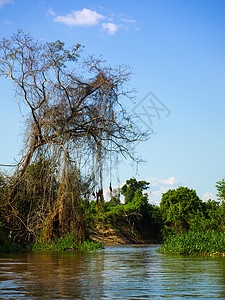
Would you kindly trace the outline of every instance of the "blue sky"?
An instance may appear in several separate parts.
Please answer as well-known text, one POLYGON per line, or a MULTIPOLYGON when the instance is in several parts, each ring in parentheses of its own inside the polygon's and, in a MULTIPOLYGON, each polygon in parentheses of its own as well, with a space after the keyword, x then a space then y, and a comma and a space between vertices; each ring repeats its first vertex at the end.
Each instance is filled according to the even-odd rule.
MULTIPOLYGON (((47 1, 0 0, 0 38, 9 36, 21 29, 39 39, 49 41, 61 40, 69 46, 78 42, 85 46, 85 54, 102 55, 110 65, 128 64, 134 72, 128 87, 137 89, 136 104, 130 103, 127 109, 141 116, 143 129, 151 128, 154 132, 148 142, 137 145, 137 151, 147 161, 138 167, 129 161, 121 164, 118 171, 115 167, 112 174, 112 185, 118 185, 118 176, 121 183, 133 176, 139 179, 150 181, 151 185, 150 203, 159 203, 163 191, 183 185, 196 190, 201 199, 216 198, 215 183, 225 177, 225 161, 224 156, 225 138, 225 2, 221 0, 182 1, 178 0, 120 1, 116 0, 94 1, 51 0, 47 1)), ((12 87, 6 79, 0 77, 0 138, 1 142, 0 153, 0 164, 8 164, 19 158, 23 136, 23 120, 14 97, 12 87)))

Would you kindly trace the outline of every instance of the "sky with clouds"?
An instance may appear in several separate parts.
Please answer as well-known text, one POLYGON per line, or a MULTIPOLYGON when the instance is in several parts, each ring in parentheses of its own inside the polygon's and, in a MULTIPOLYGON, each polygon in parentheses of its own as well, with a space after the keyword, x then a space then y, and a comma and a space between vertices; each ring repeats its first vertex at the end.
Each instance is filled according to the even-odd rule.
MULTIPOLYGON (((225 139, 225 2, 221 0, 190 1, 170 0, 129 1, 95 0, 76 1, 68 0, 35 0, 31 1, 19 0, 0 0, 0 39, 10 36, 19 29, 30 33, 39 40, 52 41, 61 40, 69 46, 78 43, 85 46, 85 53, 101 56, 112 66, 124 64, 132 67, 133 75, 127 87, 137 89, 136 102, 127 103, 127 108, 131 113, 139 116, 141 126, 153 132, 148 142, 141 143, 136 146, 137 153, 143 157, 145 162, 138 166, 130 161, 123 161, 119 167, 113 166, 110 176, 113 186, 120 185, 132 176, 150 182, 150 202, 159 203, 162 193, 179 186, 186 186, 197 191, 200 198, 204 200, 216 198, 215 183, 225 177, 225 161, 224 157, 225 139)), ((0 78, 0 121, 1 131, 0 164, 12 164, 19 158, 23 137, 23 118, 16 103, 11 85, 4 78, 0 78)), ((109 177, 106 176, 105 186, 109 177)))
POLYGON ((53 16, 55 16, 54 21, 54 22, 58 22, 65 25, 73 27, 74 26, 81 26, 79 27, 85 26, 83 27, 90 26, 95 26, 100 24, 102 29, 108 33, 106 34, 112 35, 116 34, 115 33, 118 29, 118 25, 112 22, 106 21, 107 19, 105 16, 89 9, 85 8, 81 9, 83 10, 74 10, 71 12, 65 15, 61 16, 56 16, 56 13, 51 9, 50 8, 49 13, 53 16))

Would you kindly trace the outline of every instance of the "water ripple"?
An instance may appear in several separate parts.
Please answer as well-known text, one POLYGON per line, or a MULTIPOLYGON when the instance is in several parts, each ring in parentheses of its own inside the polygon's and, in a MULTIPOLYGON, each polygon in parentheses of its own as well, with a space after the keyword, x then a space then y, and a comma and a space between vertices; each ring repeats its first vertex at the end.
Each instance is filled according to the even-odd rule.
POLYGON ((118 247, 107 247, 103 250, 84 253, 80 252, 49 254, 33 254, 13 255, 9 256, 5 255, 0 258, 0 299, 47 299, 51 298, 58 299, 171 299, 225 299, 225 259, 221 257, 196 257, 165 255, 156 252, 157 246, 122 246, 118 247))

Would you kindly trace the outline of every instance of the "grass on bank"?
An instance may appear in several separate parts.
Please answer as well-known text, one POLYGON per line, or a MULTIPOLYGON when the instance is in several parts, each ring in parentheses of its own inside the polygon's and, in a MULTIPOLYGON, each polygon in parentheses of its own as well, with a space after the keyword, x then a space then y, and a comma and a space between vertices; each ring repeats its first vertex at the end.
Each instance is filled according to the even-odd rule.
POLYGON ((213 231, 202 232, 204 231, 190 231, 173 235, 167 237, 164 243, 158 250, 160 253, 173 254, 196 255, 221 255, 225 256, 225 232, 211 230, 213 231))
MULTIPOLYGON (((11 253, 26 252, 51 251, 77 250, 97 250, 103 248, 102 244, 98 242, 89 241, 89 240, 82 242, 84 243, 78 244, 76 241, 73 233, 72 232, 63 237, 57 238, 51 241, 47 242, 40 241, 36 243, 25 245, 16 244, 14 243, 12 238, 11 237, 11 232, 9 236, 5 236, 3 237, 5 238, 0 240, 0 253, 11 253)), ((0 231, 0 237, 2 236, 0 231)))
POLYGON ((36 251, 34 252, 41 251, 45 251, 50 250, 54 251, 63 250, 95 250, 100 249, 102 248, 102 244, 97 242, 89 241, 84 241, 83 243, 79 244, 76 243, 73 233, 72 232, 63 237, 57 238, 49 242, 38 241, 40 242, 31 245, 31 251, 36 251))

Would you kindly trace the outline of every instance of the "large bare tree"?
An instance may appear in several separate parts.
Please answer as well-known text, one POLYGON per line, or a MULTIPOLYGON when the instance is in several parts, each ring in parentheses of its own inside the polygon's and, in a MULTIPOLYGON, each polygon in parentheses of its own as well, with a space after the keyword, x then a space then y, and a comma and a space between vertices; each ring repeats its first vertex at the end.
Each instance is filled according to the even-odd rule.
POLYGON ((28 167, 36 158, 45 153, 52 159, 64 175, 65 164, 73 164, 80 173, 81 162, 93 165, 92 173, 96 175, 101 179, 102 175, 102 164, 107 153, 111 152, 127 156, 133 156, 132 149, 135 141, 145 140, 148 136, 139 130, 131 117, 126 111, 124 105, 129 98, 129 93, 123 91, 124 83, 130 78, 130 70, 125 66, 120 66, 114 69, 106 65, 104 61, 91 57, 87 59, 83 58, 82 47, 78 44, 69 49, 65 48, 64 43, 57 41, 52 43, 37 40, 29 34, 19 31, 11 37, 3 39, 0 43, 0 75, 9 78, 14 82, 16 96, 19 104, 25 107, 26 121, 24 130, 26 134, 26 142, 21 160, 15 175, 11 192, 8 198, 8 205, 13 206, 14 200, 28 167))

